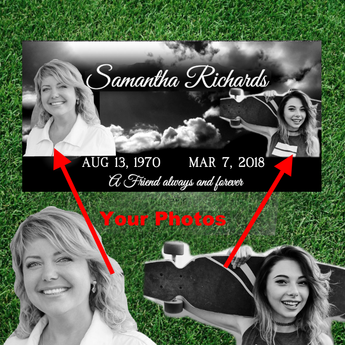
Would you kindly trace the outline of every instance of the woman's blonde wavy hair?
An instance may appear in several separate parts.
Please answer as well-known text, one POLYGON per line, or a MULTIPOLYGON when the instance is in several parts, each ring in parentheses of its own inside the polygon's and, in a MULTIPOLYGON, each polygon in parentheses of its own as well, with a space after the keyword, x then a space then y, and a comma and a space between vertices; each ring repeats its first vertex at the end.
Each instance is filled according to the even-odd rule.
POLYGON ((80 114, 86 122, 91 125, 99 124, 100 122, 96 108, 94 104, 93 93, 84 83, 82 76, 78 69, 71 63, 56 59, 54 59, 40 67, 34 79, 35 91, 37 96, 36 107, 39 115, 37 125, 39 128, 43 128, 45 124, 52 115, 46 111, 43 106, 41 96, 41 87, 43 79, 49 76, 53 77, 60 83, 74 87, 79 103, 75 105, 76 114, 80 114))
POLYGON ((285 95, 279 105, 277 113, 278 123, 278 131, 281 138, 284 142, 288 144, 288 139, 289 135, 286 121, 284 117, 284 112, 285 106, 288 100, 292 98, 296 98, 300 99, 304 108, 306 112, 306 116, 305 120, 301 126, 299 130, 305 141, 307 146, 306 151, 309 156, 314 156, 319 154, 319 146, 317 143, 317 122, 316 118, 317 110, 317 105, 313 105, 309 96, 303 92, 299 90, 292 90, 287 94, 285 95))
POLYGON ((322 274, 315 260, 311 255, 300 248, 291 246, 283 246, 268 255, 257 276, 254 286, 254 298, 256 306, 256 314, 255 318, 256 324, 260 331, 261 338, 266 341, 268 345, 275 345, 274 341, 276 330, 276 325, 273 321, 273 312, 266 295, 267 279, 272 269, 279 261, 286 260, 292 260, 299 264, 302 272, 305 277, 309 287, 309 295, 306 304, 297 316, 295 324, 298 330, 306 332, 310 342, 308 345, 322 345, 321 334, 324 333, 332 337, 330 330, 331 326, 327 319, 329 315, 330 305, 328 301, 329 291, 329 280, 331 273, 322 274))
POLYGON ((61 251, 73 256, 86 259, 91 275, 97 278, 97 293, 91 293, 91 284, 89 300, 91 311, 98 310, 106 324, 115 332, 123 332, 137 329, 136 323, 129 312, 125 293, 123 272, 117 262, 113 259, 109 258, 115 272, 111 276, 88 227, 83 217, 75 212, 66 211, 53 207, 47 207, 41 211, 28 217, 19 227, 11 243, 12 260, 15 277, 14 291, 20 300, 20 309, 19 324, 14 334, 21 339, 27 338, 40 319, 44 314, 32 304, 27 295, 24 284, 23 269, 23 260, 26 246, 37 239, 46 239, 61 251))

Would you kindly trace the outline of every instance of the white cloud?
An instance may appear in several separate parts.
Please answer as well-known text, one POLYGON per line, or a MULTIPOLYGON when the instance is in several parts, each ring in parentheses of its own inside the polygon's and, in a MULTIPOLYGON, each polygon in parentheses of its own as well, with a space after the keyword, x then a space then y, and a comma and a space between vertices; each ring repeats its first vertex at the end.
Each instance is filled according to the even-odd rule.
POLYGON ((33 108, 36 102, 37 97, 35 93, 36 92, 28 91, 23 91, 22 98, 22 106, 26 108, 33 108))
POLYGON ((161 133, 156 130, 150 129, 141 129, 137 128, 133 131, 129 131, 127 135, 120 126, 111 125, 110 129, 113 133, 117 151, 127 153, 136 153, 144 151, 158 149, 175 148, 179 147, 186 148, 220 148, 227 144, 223 142, 218 129, 212 124, 207 122, 202 118, 201 117, 184 120, 184 125, 179 126, 176 128, 169 127, 161 133))
POLYGON ((115 139, 116 149, 118 152, 131 153, 136 153, 144 151, 152 150, 157 149, 160 143, 161 138, 161 134, 155 131, 146 130, 142 132, 138 131, 132 135, 123 135, 113 138, 115 139))
POLYGON ((206 111, 203 116, 205 119, 209 117, 216 117, 220 116, 220 108, 218 107, 212 107, 206 111))
POLYGON ((289 79, 285 82, 286 88, 288 89, 292 88, 304 90, 308 95, 308 89, 311 88, 315 89, 316 88, 321 90, 321 64, 317 64, 311 68, 309 72, 306 73, 302 79, 303 80, 296 80, 295 78, 289 79))

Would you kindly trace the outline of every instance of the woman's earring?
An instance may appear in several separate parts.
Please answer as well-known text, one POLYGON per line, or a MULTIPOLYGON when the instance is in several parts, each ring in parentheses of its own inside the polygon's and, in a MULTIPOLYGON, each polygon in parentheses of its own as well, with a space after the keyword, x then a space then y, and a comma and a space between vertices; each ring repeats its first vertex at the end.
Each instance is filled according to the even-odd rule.
POLYGON ((91 291, 94 293, 96 293, 97 289, 96 288, 97 282, 95 279, 92 283, 92 287, 91 291))
POLYGON ((78 98, 76 101, 76 105, 79 106, 80 100, 78 98))

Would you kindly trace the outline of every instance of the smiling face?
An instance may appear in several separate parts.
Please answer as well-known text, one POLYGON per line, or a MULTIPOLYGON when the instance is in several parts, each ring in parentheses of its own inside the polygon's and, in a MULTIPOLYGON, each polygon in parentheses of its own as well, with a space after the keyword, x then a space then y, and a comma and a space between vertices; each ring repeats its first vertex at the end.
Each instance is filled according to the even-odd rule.
POLYGON ((266 295, 269 303, 273 311, 273 317, 276 322, 288 323, 294 321, 297 315, 304 307, 308 299, 309 293, 309 287, 305 277, 304 277, 299 264, 295 261, 286 259, 278 262, 273 266, 271 271, 267 278, 266 295))
POLYGON ((77 98, 74 86, 67 85, 59 81, 53 76, 48 76, 43 78, 41 86, 41 97, 43 108, 50 114, 54 117, 59 116, 72 117, 76 117, 75 105, 76 107, 77 98))
POLYGON ((304 122, 306 118, 306 110, 302 103, 302 102, 299 98, 295 97, 289 99, 285 105, 284 110, 284 118, 287 124, 287 126, 288 130, 293 131, 297 131, 301 126, 304 122))
POLYGON ((87 313, 91 313, 89 302, 89 297, 92 280, 94 280, 90 273, 88 265, 86 260, 61 252, 46 239, 42 238, 34 241, 28 244, 24 254, 23 271, 25 289, 31 303, 48 316, 54 317, 58 317, 68 313, 74 313, 75 317, 85 316, 87 313))

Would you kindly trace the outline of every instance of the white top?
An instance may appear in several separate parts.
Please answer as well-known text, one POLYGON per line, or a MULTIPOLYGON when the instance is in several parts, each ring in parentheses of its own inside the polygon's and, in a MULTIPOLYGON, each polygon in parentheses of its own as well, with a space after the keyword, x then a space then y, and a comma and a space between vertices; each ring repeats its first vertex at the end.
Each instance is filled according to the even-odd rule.
MULTIPOLYGON (((130 331, 123 333, 114 333, 105 323, 101 317, 100 313, 96 310, 93 316, 92 322, 89 328, 81 342, 80 345, 152 345, 156 345, 155 343, 142 333, 135 331, 130 331)), ((48 322, 46 315, 40 319, 28 338, 24 339, 20 339, 15 336, 12 336, 6 340, 5 345, 38 345, 42 333, 48 322)))
MULTIPOLYGON (((108 156, 115 155, 115 142, 110 130, 99 124, 95 125, 88 125, 84 120, 81 115, 77 115, 77 119, 70 132, 64 139, 56 144, 55 147, 60 153, 66 156, 108 156)), ((49 131, 50 127, 53 122, 53 116, 49 119, 43 128, 34 127, 28 136, 27 145, 25 156, 53 156, 54 150, 54 145, 49 136, 49 131)))

